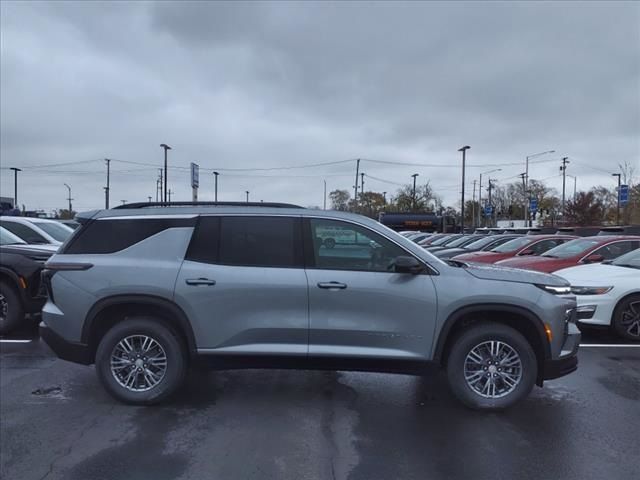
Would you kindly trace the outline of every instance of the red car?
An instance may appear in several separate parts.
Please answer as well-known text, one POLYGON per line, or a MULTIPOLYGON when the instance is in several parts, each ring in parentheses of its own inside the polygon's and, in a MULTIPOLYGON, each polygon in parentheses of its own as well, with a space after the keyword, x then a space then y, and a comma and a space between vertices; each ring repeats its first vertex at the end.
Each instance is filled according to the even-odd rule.
POLYGON ((520 268, 549 273, 565 268, 583 264, 596 263, 614 259, 623 254, 636 249, 640 247, 640 236, 593 236, 574 240, 549 250, 538 257, 514 258, 497 262, 501 266, 520 268))
POLYGON ((576 238, 575 236, 563 235, 529 235, 517 238, 500 245, 489 251, 480 251, 457 255, 451 259, 467 262, 493 263, 513 257, 532 256, 537 256, 557 246, 576 238))

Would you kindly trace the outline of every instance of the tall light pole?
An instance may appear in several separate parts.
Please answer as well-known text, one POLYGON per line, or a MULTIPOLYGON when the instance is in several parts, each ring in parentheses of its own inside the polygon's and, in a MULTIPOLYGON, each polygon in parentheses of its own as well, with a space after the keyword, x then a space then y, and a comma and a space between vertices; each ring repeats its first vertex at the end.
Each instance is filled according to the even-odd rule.
POLYGON ((384 202, 385 206, 387 202, 386 197, 387 192, 385 190, 383 193, 384 202))
POLYGON ((107 168, 106 187, 104 188, 105 192, 105 209, 109 209, 110 189, 110 159, 106 158, 105 161, 107 168))
POLYGON ((19 208, 18 205, 18 184, 17 182, 18 172, 22 171, 20 168, 12 167, 9 169, 14 171, 14 208, 19 208))
POLYGON ((69 215, 71 215, 72 209, 72 203, 71 203, 73 199, 71 197, 71 188, 68 184, 64 183, 64 184, 68 190, 68 207, 69 215))
POLYGON ((473 184, 472 203, 472 223, 474 230, 475 228, 475 218, 476 220, 475 211, 475 197, 476 185, 477 181, 475 180, 473 180, 473 184))
POLYGON ((167 151, 172 149, 171 148, 171 147, 166 144, 162 143, 164 144, 160 144, 160 147, 164 149, 164 196, 163 200, 166 204, 167 200, 167 178, 168 174, 167 169, 167 151))
MULTIPOLYGON (((526 181, 525 182, 525 192, 529 191, 529 173, 528 175, 529 167, 529 160, 534 158, 548 154, 555 153, 555 150, 549 150, 547 151, 541 152, 533 154, 526 156, 525 177, 526 181)), ((527 226, 531 226, 530 206, 528 202, 525 209, 525 222, 527 226)), ((528 196, 528 200, 530 203, 530 196, 528 196)))
POLYGON ((416 207, 416 178, 420 175, 417 173, 413 173, 415 174, 411 175, 413 179, 412 201, 412 211, 415 211, 416 207))
POLYGON ((462 179, 461 202, 461 233, 464 234, 465 208, 465 172, 466 152, 471 146, 464 146, 457 150, 462 153, 462 179))
POLYGON ((245 191, 246 195, 246 201, 248 204, 249 200, 249 195, 250 191, 245 191))
POLYGON ((323 180, 324 186, 323 204, 323 209, 326 210, 327 192, 327 185, 326 180, 323 180))
POLYGON ((561 165, 560 169, 562 172, 563 177, 562 198, 562 205, 561 212, 562 210, 563 222, 565 219, 565 201, 566 179, 566 172, 567 164, 570 163, 568 159, 568 157, 563 157, 562 160, 562 167, 561 165))
POLYGON ((573 175, 567 174, 568 177, 572 178, 574 182, 573 197, 573 201, 575 202, 577 194, 577 177, 573 175))
POLYGON ((480 228, 481 224, 482 204, 481 202, 482 182, 482 176, 488 174, 496 172, 503 170, 499 168, 480 173, 479 184, 479 198, 478 202, 479 202, 478 221, 478 225, 480 228))
POLYGON ((215 182, 215 195, 214 197, 216 203, 218 200, 218 180, 219 172, 215 171, 213 173, 215 178, 214 182, 215 182))
POLYGON ((613 173, 610 175, 618 177, 617 178, 617 210, 616 221, 617 225, 620 225, 620 195, 621 177, 621 173, 613 173))

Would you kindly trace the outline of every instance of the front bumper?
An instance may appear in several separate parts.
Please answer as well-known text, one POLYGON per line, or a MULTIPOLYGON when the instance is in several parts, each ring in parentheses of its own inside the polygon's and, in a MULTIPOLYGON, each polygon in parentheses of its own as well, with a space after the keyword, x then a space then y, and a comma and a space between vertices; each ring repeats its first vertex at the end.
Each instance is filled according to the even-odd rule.
POLYGON ((577 355, 581 338, 581 333, 575 323, 571 322, 567 324, 567 329, 564 342, 559 357, 554 359, 549 359, 544 362, 542 380, 548 380, 558 378, 569 374, 576 370, 578 365, 578 359, 577 355))
POLYGON ((42 321, 39 326, 39 332, 40 336, 59 358, 72 362, 88 365, 94 363, 94 359, 92 353, 87 345, 68 341, 56 333, 42 321))

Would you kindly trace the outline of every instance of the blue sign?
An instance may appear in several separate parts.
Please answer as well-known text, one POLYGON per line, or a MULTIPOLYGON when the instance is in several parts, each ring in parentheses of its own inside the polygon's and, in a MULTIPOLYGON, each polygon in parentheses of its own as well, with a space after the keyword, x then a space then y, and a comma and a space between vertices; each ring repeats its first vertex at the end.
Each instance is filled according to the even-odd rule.
POLYGON ((485 217, 486 216, 491 216, 493 212, 493 207, 490 205, 486 205, 484 208, 485 217))
POLYGON ((620 185, 619 192, 619 200, 621 205, 625 205, 628 203, 629 199, 629 186, 627 185, 620 185))
POLYGON ((537 199, 531 199, 530 202, 530 211, 533 212, 537 212, 537 210, 538 204, 537 199))

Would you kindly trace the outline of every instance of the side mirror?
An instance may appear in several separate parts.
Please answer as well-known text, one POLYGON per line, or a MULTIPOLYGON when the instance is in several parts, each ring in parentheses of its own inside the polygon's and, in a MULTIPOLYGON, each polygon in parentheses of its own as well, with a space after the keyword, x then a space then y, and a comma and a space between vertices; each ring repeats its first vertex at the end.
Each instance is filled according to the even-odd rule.
POLYGON ((586 263, 596 263, 601 262, 605 259, 604 258, 602 255, 598 254, 592 254, 588 256, 587 256, 584 261, 586 263))
POLYGON ((395 258, 393 263, 394 271, 397 273, 406 273, 417 274, 424 270, 424 265, 420 263, 417 259, 411 256, 399 256, 395 258))
POLYGON ((531 249, 526 249, 519 254, 522 256, 528 256, 533 255, 536 253, 531 249))

